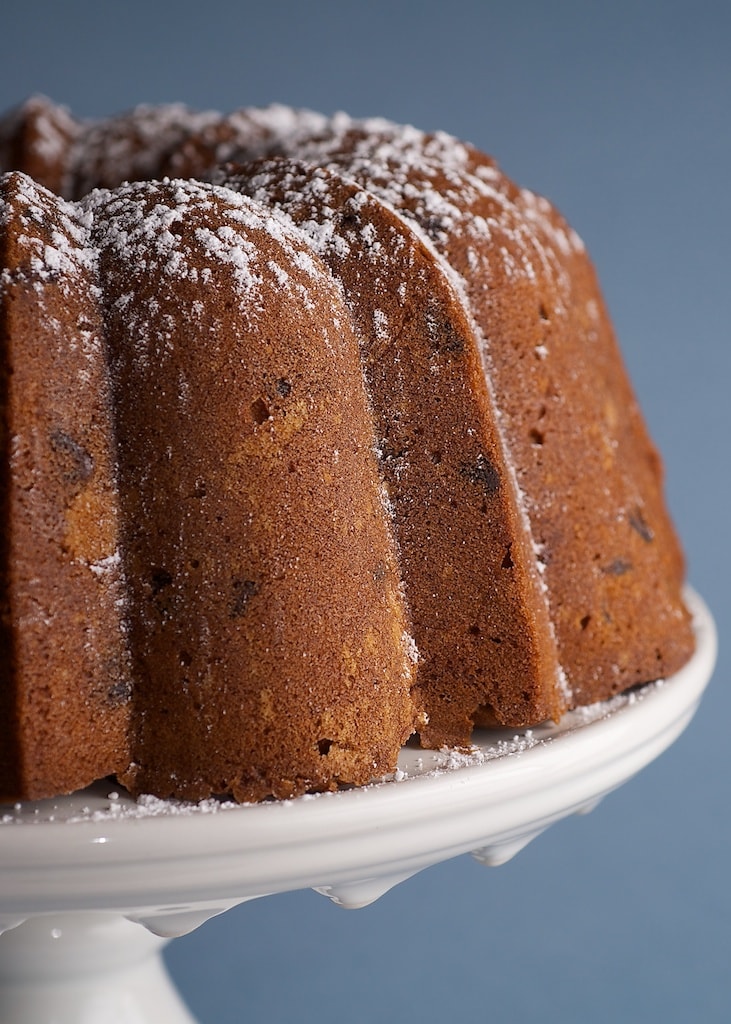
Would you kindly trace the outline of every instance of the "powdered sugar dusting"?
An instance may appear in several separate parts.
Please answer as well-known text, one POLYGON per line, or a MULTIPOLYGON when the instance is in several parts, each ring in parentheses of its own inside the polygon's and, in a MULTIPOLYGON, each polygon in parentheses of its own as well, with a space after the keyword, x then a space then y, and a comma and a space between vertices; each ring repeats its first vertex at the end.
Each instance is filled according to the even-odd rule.
POLYGON ((61 285, 71 286, 79 271, 92 269, 95 265, 94 256, 89 244, 89 220, 75 206, 62 200, 24 174, 16 173, 7 178, 8 199, 0 205, 0 215, 5 223, 15 220, 16 241, 21 250, 25 249, 29 254, 29 268, 35 279, 40 282, 65 278, 61 285))
MULTIPOLYGON (((298 297, 298 302, 310 302, 291 270, 295 266, 311 278, 321 277, 323 272, 314 262, 304 241, 282 217, 255 205, 246 196, 207 183, 167 179, 160 182, 126 184, 113 191, 96 190, 80 202, 81 208, 92 217, 94 242, 98 250, 113 256, 120 269, 131 263, 138 272, 159 273, 173 281, 185 281, 205 285, 211 281, 216 265, 227 267, 251 318, 264 312, 262 302, 263 275, 274 277, 279 285, 298 297)), ((158 315, 154 297, 142 304, 139 295, 118 290, 114 300, 117 310, 127 309, 129 319, 138 321, 137 334, 144 334, 144 317, 152 328, 152 318, 158 315)))
MULTIPOLYGON (((666 684, 663 679, 606 701, 579 708, 567 714, 559 725, 547 724, 523 731, 501 730, 479 730, 475 735, 475 744, 468 750, 445 749, 434 751, 408 747, 402 750, 398 766, 391 775, 372 781, 369 788, 405 784, 421 779, 478 768, 499 760, 517 758, 529 754, 532 749, 553 743, 596 722, 600 722, 650 697, 666 684)), ((73 825, 86 822, 102 824, 133 819, 203 816, 221 813, 246 813, 246 805, 213 798, 193 802, 143 795, 134 800, 125 790, 113 788, 109 782, 101 782, 70 797, 5 806, 0 814, 0 827, 52 823, 73 825)), ((293 800, 277 801, 281 807, 337 797, 337 793, 308 793, 293 800)))

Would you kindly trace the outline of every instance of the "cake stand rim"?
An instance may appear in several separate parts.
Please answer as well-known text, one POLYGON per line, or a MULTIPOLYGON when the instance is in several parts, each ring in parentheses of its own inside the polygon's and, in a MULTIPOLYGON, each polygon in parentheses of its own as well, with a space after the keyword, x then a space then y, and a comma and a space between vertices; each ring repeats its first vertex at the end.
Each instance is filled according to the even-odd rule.
POLYGON ((688 587, 687 597, 694 619, 698 648, 688 664, 662 684, 652 684, 589 724, 572 726, 517 753, 348 791, 262 805, 244 805, 212 814, 179 814, 102 820, 25 822, 0 826, 0 876, 5 880, 0 897, 0 914, 52 912, 76 909, 115 909, 222 901, 229 904, 277 891, 347 885, 374 875, 406 877, 421 868, 470 850, 518 847, 555 821, 577 810, 586 809, 662 753, 687 726, 712 675, 717 643, 714 619, 701 597, 688 587), (218 883, 208 877, 214 868, 220 874, 218 883))

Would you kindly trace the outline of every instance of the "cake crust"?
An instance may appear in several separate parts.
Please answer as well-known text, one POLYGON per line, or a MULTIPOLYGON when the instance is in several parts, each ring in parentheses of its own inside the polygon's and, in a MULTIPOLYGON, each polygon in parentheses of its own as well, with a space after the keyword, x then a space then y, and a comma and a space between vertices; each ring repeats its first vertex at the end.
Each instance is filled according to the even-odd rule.
POLYGON ((664 502, 661 461, 644 425, 585 246, 549 202, 515 185, 488 156, 444 134, 281 107, 195 114, 182 106, 144 107, 107 121, 85 122, 40 97, 0 119, 0 432, 0 496, 6 524, 0 555, 0 795, 7 800, 57 795, 113 773, 134 792, 197 799, 216 793, 254 801, 365 782, 394 769, 399 748, 415 732, 424 746, 468 745, 475 724, 529 726, 678 670, 694 650, 691 621, 682 599, 684 559, 664 502))

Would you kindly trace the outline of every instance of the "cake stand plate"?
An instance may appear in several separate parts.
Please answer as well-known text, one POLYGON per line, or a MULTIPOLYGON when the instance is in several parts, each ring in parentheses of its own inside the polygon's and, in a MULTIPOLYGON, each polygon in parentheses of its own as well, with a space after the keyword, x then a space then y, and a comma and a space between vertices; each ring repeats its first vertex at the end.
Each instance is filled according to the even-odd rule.
POLYGON ((570 814, 587 811, 658 756, 679 736, 693 715, 715 664, 716 639, 713 621, 703 601, 693 591, 687 596, 694 615, 698 649, 689 664, 673 677, 565 716, 561 723, 526 731, 486 730, 476 732, 471 752, 403 749, 395 775, 363 788, 244 807, 212 800, 192 805, 146 798, 136 801, 107 781, 65 798, 0 808, 0 1018, 4 1024, 186 1024, 193 1022, 170 982, 160 956, 163 944, 232 906, 263 895, 311 887, 346 907, 362 907, 424 868, 469 851, 487 866, 505 862, 547 827, 570 814))

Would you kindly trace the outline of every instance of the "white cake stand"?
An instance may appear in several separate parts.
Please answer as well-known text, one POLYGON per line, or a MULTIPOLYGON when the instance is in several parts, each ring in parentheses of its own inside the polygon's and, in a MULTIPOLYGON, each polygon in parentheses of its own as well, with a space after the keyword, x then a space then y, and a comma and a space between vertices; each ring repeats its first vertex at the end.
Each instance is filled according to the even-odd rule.
POLYGON ((345 907, 362 907, 421 869, 469 851, 486 865, 501 865, 551 824, 572 813, 588 811, 667 748, 689 724, 715 663, 716 641, 713 620, 699 596, 690 593, 698 644, 693 660, 675 677, 567 716, 559 726, 545 726, 516 735, 507 730, 479 731, 470 755, 404 749, 396 776, 365 788, 260 805, 178 804, 151 799, 135 802, 107 782, 66 798, 0 809, 0 1020, 9 1024, 193 1024, 171 983, 159 956, 164 943, 236 904, 264 895, 312 887, 345 907))

